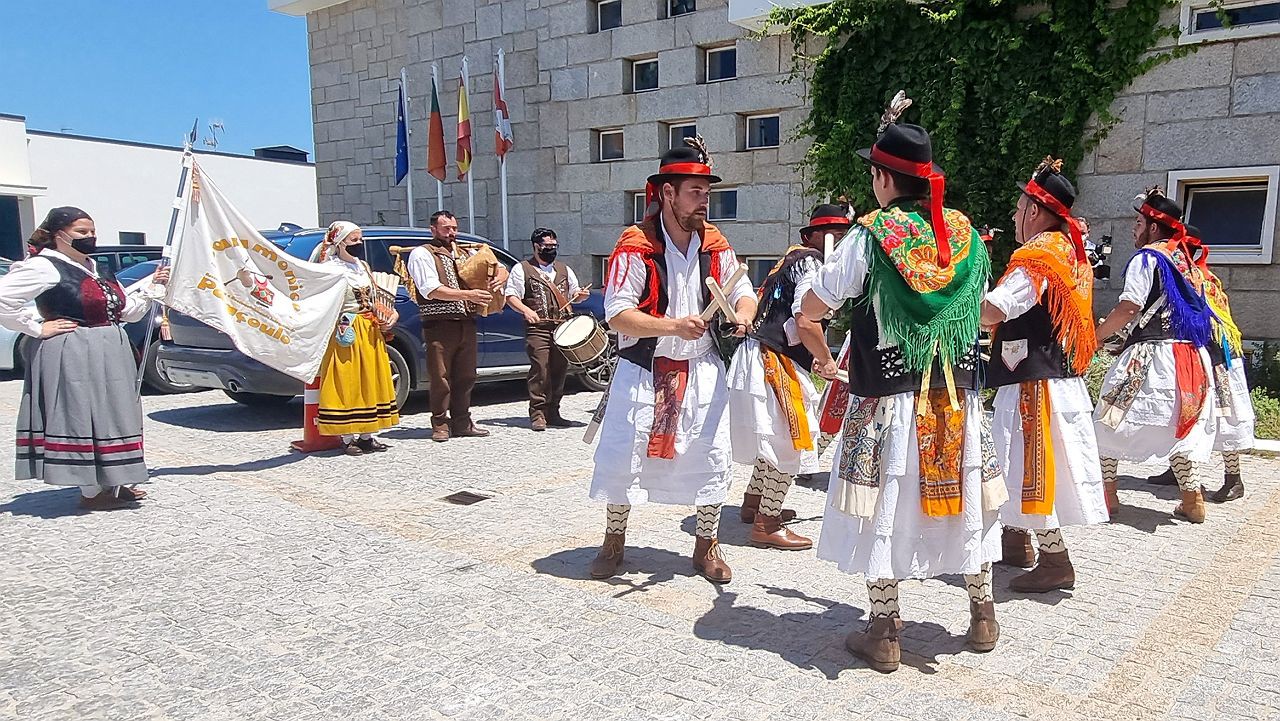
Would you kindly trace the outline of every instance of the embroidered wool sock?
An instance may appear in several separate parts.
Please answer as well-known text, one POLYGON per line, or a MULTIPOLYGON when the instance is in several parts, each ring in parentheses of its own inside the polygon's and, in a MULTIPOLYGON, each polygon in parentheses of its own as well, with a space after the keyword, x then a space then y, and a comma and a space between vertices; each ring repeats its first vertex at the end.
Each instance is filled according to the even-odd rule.
POLYGON ((1223 451, 1224 471, 1227 474, 1240 475, 1240 454, 1236 451, 1223 451))
POLYGON ((713 539, 717 538, 721 512, 721 504, 713 505, 700 505, 696 507, 696 521, 695 532, 698 537, 713 539))
POLYGON ((606 534, 625 534, 627 528, 631 506, 627 504, 607 504, 606 509, 606 534))
POLYGON ((1066 550, 1065 541, 1060 529, 1046 529, 1044 530, 1035 530, 1035 536, 1039 550, 1043 553, 1058 553, 1066 550))
POLYGON ((761 474, 762 496, 758 510, 759 514, 770 517, 777 517, 781 515, 783 503, 786 495, 794 481, 793 477, 778 470, 763 460, 758 460, 757 464, 764 463, 765 471, 761 474))
POLYGON ((981 603, 993 600, 991 563, 984 563, 979 574, 965 574, 964 578, 967 592, 972 603, 981 603))
POLYGON ((1118 459, 1105 457, 1100 459, 1101 463, 1102 478, 1105 483, 1116 483, 1118 474, 1118 459))
POLYGON ((872 620, 879 618, 900 618, 898 591, 898 581, 894 579, 883 579, 873 580, 867 579, 867 584, 869 604, 869 615, 872 620))
POLYGON ((757 458, 754 464, 753 471, 747 488, 745 493, 755 495, 761 495, 764 487, 764 482, 763 478, 769 468, 769 464, 763 459, 757 458))
POLYGON ((1172 469, 1179 488, 1183 491, 1189 492, 1198 490, 1199 486, 1195 481, 1193 463, 1190 458, 1180 454, 1174 454, 1170 460, 1170 466, 1172 469))

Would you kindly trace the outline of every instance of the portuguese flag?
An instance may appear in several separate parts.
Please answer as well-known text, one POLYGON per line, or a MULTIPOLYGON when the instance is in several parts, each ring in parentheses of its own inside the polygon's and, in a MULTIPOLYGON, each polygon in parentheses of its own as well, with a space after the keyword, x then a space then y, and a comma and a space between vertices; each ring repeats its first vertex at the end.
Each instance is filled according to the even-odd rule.
POLYGON ((442 182, 446 179, 447 171, 447 163, 443 130, 443 124, 438 94, 438 85, 434 63, 432 69, 432 80, 430 106, 428 145, 428 156, 427 168, 429 175, 442 182))

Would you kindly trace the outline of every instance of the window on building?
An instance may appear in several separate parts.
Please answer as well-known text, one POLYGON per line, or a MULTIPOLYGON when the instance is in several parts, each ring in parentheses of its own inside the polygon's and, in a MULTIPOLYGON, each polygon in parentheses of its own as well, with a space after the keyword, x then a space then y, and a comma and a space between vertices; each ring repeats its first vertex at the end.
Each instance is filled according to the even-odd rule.
POLYGON ((705 55, 706 71, 705 76, 706 82, 715 82, 737 78, 736 63, 736 46, 727 47, 707 49, 705 55))
POLYGON ((658 74, 658 61, 655 57, 650 59, 632 61, 631 86, 631 92, 643 92, 657 89, 659 81, 658 74))
POLYGON ((759 288, 765 281, 769 273, 776 264, 779 258, 774 257, 751 257, 746 260, 748 267, 748 276, 752 283, 753 287, 759 288))
POLYGON ((748 117, 746 121, 746 139, 745 146, 748 150, 753 149, 778 147, 780 143, 780 117, 776 115, 759 115, 748 117))
POLYGON ((1275 230, 1278 189, 1280 185, 1280 165, 1212 170, 1174 171, 1169 174, 1169 194, 1183 205, 1185 222, 1198 228, 1205 243, 1213 248, 1212 260, 1220 263, 1267 264, 1271 262, 1275 230))
POLYGON ((715 190, 709 194, 708 220, 717 221, 733 220, 737 218, 737 190, 715 190))
POLYGON ((624 138, 622 129, 597 130, 598 139, 597 150, 597 162, 620 160, 624 158, 624 138))
POLYGON ((673 17, 693 12, 697 9, 695 0, 667 0, 668 17, 673 17))
POLYGON ((697 127, 696 123, 673 123, 668 126, 668 142, 667 149, 685 146, 684 138, 694 138, 697 134, 697 127))
POLYGON ((601 255, 593 256, 591 285, 595 288, 604 288, 608 270, 608 264, 609 256, 601 255))
POLYGON ((631 211, 628 220, 630 224, 637 224, 643 221, 646 204, 644 191, 630 192, 630 197, 631 201, 630 206, 631 211))
POLYGON ((119 243, 122 245, 145 245, 146 241, 146 234, 142 232, 119 231, 119 243))
POLYGON ((1181 11, 1181 42, 1185 43, 1228 38, 1243 38, 1274 34, 1280 34, 1280 0, 1247 0, 1217 4, 1209 0, 1184 0, 1181 11))
POLYGON ((621 0, 603 0, 600 2, 596 3, 596 9, 597 31, 603 31, 616 28, 622 26, 622 4, 621 0))

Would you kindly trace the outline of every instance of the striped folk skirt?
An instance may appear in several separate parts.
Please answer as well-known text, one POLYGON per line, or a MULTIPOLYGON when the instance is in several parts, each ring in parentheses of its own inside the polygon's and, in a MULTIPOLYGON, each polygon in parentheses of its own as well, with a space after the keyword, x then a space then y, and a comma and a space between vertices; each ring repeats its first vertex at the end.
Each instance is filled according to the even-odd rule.
POLYGON ((143 458, 142 411, 136 384, 137 366, 133 349, 122 326, 78 327, 75 331, 34 342, 27 366, 17 426, 16 479, 37 479, 53 485, 110 487, 148 482, 148 475, 143 458))
POLYGON ((355 339, 352 345, 344 347, 332 340, 321 365, 317 422, 318 430, 325 435, 372 433, 399 424, 394 385, 384 339, 374 323, 363 315, 356 315, 354 323, 355 339))

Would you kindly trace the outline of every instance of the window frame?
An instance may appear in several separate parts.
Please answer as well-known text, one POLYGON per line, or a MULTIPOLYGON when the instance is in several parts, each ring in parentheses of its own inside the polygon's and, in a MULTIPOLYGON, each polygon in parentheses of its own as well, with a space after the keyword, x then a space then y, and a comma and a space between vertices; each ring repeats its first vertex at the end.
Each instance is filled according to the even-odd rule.
POLYGON ((631 60, 631 75, 630 92, 634 94, 636 93, 653 92, 659 89, 661 80, 660 70, 657 57, 651 57, 631 60), (638 89, 636 76, 639 65, 651 63, 655 66, 655 85, 651 88, 638 89))
POLYGON ((693 9, 679 13, 672 13, 673 7, 676 0, 665 0, 666 18, 673 18, 695 13, 697 10, 697 5, 696 0, 690 0, 693 4, 693 9))
POLYGON ((709 197, 708 202, 708 209, 707 220, 713 222, 721 223, 722 222, 733 222, 739 220, 738 207, 738 187, 730 188, 715 188, 710 191, 710 195, 714 195, 720 193, 733 193, 735 200, 734 217, 712 217, 711 210, 712 205, 709 197))
POLYGON ((629 191, 628 195, 630 202, 629 225, 639 224, 643 220, 643 216, 646 205, 645 200, 645 191, 629 191))
POLYGON ((769 149, 780 148, 782 139, 781 126, 781 114, 777 112, 763 113, 753 114, 745 116, 743 144, 744 149, 748 151, 762 149, 769 149), (755 146, 751 145, 751 121, 756 120, 766 119, 775 117, 778 121, 778 143, 774 145, 759 145, 755 146))
POLYGON ((1167 185, 1169 197, 1176 199, 1184 209, 1184 217, 1191 217, 1187 205, 1188 191, 1197 185, 1252 181, 1266 181, 1266 198, 1259 241, 1257 245, 1238 247, 1210 246, 1215 263, 1230 265, 1268 265, 1272 263, 1273 250, 1276 233, 1277 202, 1280 197, 1280 165, 1169 171, 1167 185))
POLYGON ((596 22, 595 27, 595 32, 604 32, 624 26, 622 0, 597 0, 595 3, 595 18, 596 22), (601 14, 603 5, 617 3, 619 7, 619 16, 618 25, 606 28, 603 25, 601 14))
POLYGON ((704 48, 703 63, 704 73, 703 73, 705 83, 715 83, 724 82, 738 78, 736 55, 737 45, 736 44, 704 48), (728 77, 713 79, 710 76, 710 70, 712 66, 711 59, 711 54, 716 53, 728 52, 730 51, 734 52, 734 74, 728 77))
POLYGON ((595 131, 596 139, 596 162, 600 162, 604 163, 621 161, 626 159, 625 148, 625 136, 623 128, 603 128, 595 131), (622 138, 622 149, 619 157, 613 158, 606 158, 604 152, 604 139, 606 135, 613 135, 616 134, 622 138))
POLYGON ((673 132, 679 128, 694 127, 696 136, 697 128, 697 121, 696 120, 670 122, 666 123, 666 149, 669 150, 677 146, 673 143, 674 137, 673 132))
MULTIPOLYGON (((1182 45, 1280 35, 1280 20, 1255 25, 1218 28, 1197 33, 1194 29, 1195 17, 1202 12, 1218 10, 1210 0, 1183 0, 1180 7, 1180 25, 1178 43, 1182 45)), ((1220 8, 1225 11, 1252 6, 1273 4, 1273 0, 1238 0, 1234 2, 1225 2, 1220 8)))

